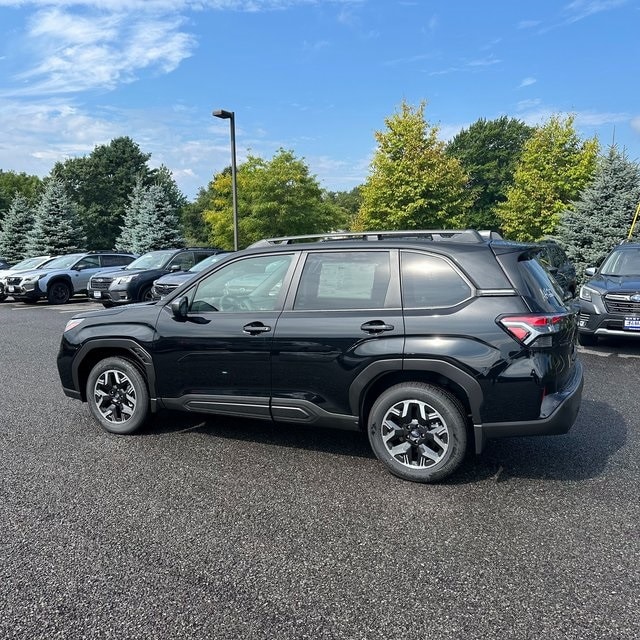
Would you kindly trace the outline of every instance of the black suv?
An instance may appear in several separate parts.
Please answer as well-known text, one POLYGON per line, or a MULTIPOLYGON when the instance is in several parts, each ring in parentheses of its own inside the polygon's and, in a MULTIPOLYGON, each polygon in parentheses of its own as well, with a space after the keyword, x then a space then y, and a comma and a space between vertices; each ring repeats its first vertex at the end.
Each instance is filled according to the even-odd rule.
POLYGON ((144 423, 150 413, 162 408, 367 431, 374 454, 398 477, 426 483, 444 478, 457 468, 469 447, 480 453, 486 438, 567 433, 580 407, 583 380, 582 367, 576 355, 576 313, 564 305, 562 292, 535 258, 537 246, 483 239, 476 231, 373 232, 320 237, 314 242, 297 242, 311 237, 274 239, 232 255, 206 269, 160 302, 78 314, 65 327, 58 357, 58 369, 65 394, 88 403, 95 420, 111 433, 132 433, 144 423), (234 285, 240 278, 252 282, 247 292, 234 285))
POLYGON ((585 270, 590 279, 580 288, 579 299, 580 306, 579 325, 579 340, 582 345, 594 345, 600 336, 640 337, 640 243, 625 243, 615 246, 599 268, 590 267, 585 270))
POLYGON ((115 271, 101 273, 90 280, 88 288, 88 294, 92 299, 100 301, 106 307, 123 304, 148 301, 152 300, 152 287, 155 280, 168 273, 186 271, 205 258, 220 252, 220 249, 201 247, 188 247, 190 248, 167 249, 148 252, 129 264, 126 268, 115 271))

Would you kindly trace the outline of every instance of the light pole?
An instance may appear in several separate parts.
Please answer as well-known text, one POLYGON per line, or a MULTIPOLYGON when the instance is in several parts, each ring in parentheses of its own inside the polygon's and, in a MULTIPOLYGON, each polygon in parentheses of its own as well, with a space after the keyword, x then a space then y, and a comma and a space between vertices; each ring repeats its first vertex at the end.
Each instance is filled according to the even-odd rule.
POLYGON ((214 117, 230 120, 231 152, 232 189, 233 224, 234 236, 234 250, 238 251, 238 223, 237 200, 237 187, 236 164, 235 120, 235 112, 224 110, 216 110, 211 113, 214 117))

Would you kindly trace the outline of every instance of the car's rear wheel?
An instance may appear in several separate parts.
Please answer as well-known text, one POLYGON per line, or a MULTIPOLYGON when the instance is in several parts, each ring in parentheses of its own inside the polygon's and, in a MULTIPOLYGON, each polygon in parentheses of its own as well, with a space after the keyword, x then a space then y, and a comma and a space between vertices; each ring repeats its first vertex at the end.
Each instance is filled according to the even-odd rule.
POLYGON ((370 443, 375 454, 393 474, 406 480, 426 483, 441 480, 453 473, 463 460, 467 444, 466 416, 463 407, 457 398, 442 388, 433 385, 415 382, 397 384, 383 392, 374 403, 369 416, 368 433, 370 443))
POLYGON ((144 423, 149 413, 149 395, 144 377, 136 367, 126 359, 118 357, 111 357, 98 362, 91 371, 88 377, 86 389, 87 402, 92 415, 106 431, 118 434, 128 434, 134 432, 144 423))
POLYGON ((67 303, 71 295, 71 289, 65 282, 54 282, 49 287, 47 293, 47 299, 50 304, 63 304, 67 303))

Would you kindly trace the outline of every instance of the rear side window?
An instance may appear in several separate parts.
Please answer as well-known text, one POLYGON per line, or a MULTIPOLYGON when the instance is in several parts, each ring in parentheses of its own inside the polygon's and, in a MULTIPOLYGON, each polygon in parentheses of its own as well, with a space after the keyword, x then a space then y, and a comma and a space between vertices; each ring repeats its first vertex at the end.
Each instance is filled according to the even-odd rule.
POLYGON ((534 301, 536 306, 542 311, 547 311, 552 312, 564 310, 563 293, 559 286, 554 280, 550 278, 544 267, 536 259, 526 259, 519 262, 519 266, 522 273, 526 291, 524 292, 526 296, 534 301))
POLYGON ((102 266, 106 267, 117 266, 121 266, 129 264, 133 260, 133 256, 119 255, 103 255, 101 259, 102 266))
POLYGON ((453 306, 471 297, 472 290, 469 284, 457 270, 446 260, 437 256, 411 252, 401 252, 401 274, 403 305, 404 309, 421 308, 437 308, 453 306))
POLYGON ((302 310, 380 309, 384 307, 390 280, 390 257, 387 251, 351 251, 349 252, 314 252, 307 256, 294 304, 294 309, 302 310))

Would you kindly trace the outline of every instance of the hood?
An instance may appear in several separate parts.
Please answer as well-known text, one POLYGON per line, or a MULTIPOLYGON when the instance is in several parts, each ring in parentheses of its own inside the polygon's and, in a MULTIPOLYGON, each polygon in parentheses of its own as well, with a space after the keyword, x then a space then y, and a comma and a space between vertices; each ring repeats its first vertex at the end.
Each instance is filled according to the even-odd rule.
POLYGON ((197 272, 185 272, 173 273, 163 276, 156 281, 157 284, 166 285, 178 285, 183 283, 197 275, 197 272))
POLYGON ((603 293, 640 293, 640 275, 622 276, 597 275, 585 283, 586 286, 597 290, 603 293))

